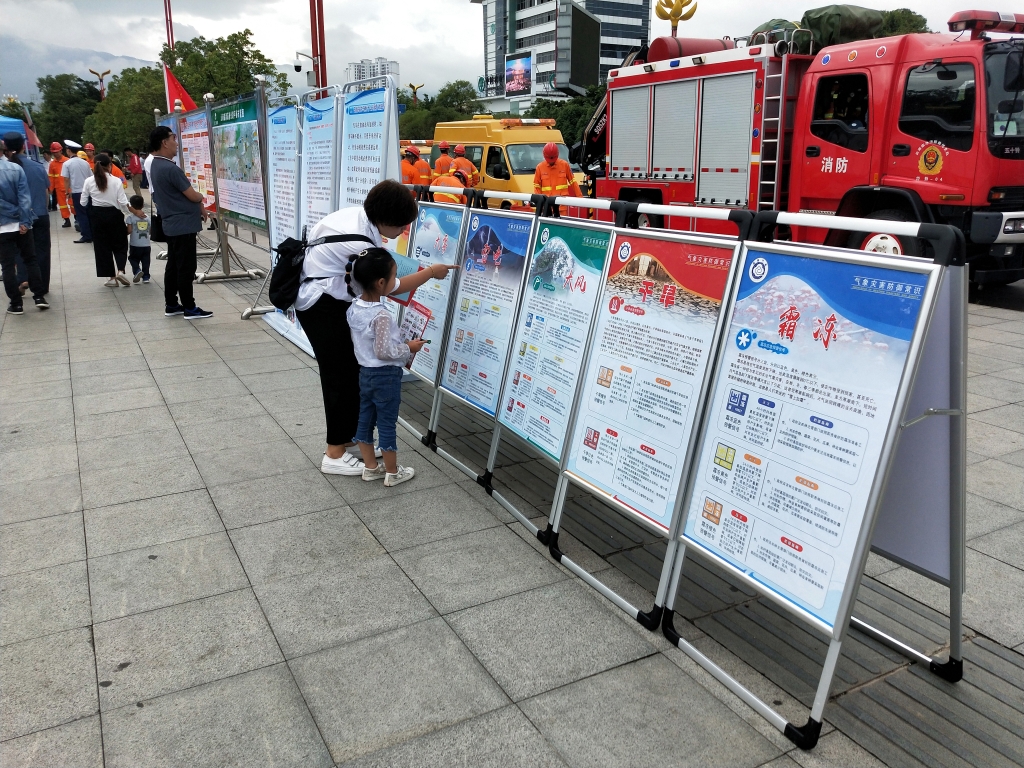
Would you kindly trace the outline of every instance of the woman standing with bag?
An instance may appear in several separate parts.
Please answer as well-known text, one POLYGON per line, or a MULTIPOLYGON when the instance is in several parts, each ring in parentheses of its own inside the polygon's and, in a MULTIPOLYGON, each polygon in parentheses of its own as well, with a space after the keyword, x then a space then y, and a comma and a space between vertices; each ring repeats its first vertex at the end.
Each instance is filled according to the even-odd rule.
POLYGON ((86 208, 92 230, 97 277, 107 277, 106 287, 116 287, 120 282, 126 287, 131 285, 124 273, 128 255, 128 241, 123 218, 128 211, 128 201, 119 179, 115 178, 111 181, 111 158, 106 154, 102 153, 96 156, 93 176, 85 181, 81 195, 82 206, 86 208))

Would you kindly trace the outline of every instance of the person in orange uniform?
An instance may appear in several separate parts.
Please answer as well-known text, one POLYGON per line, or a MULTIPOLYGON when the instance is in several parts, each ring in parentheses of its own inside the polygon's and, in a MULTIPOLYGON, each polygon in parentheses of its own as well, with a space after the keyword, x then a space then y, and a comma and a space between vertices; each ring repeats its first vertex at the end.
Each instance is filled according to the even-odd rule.
POLYGON ((454 159, 452 162, 452 170, 462 170, 470 182, 468 186, 475 187, 480 181, 479 173, 475 165, 465 157, 465 147, 461 144, 457 144, 454 149, 454 159))
MULTIPOLYGON (((548 142, 543 149, 543 161, 537 165, 534 178, 534 193, 552 197, 566 196, 583 197, 580 188, 575 179, 569 162, 559 158, 558 147, 554 142, 548 142)), ((558 208, 556 205, 553 210, 554 215, 558 216, 558 208)))
MULTIPOLYGON (((464 171, 460 170, 456 170, 449 174, 438 177, 433 181, 432 186, 437 187, 453 187, 461 190, 469 186, 467 177, 464 171)), ((461 204, 466 204, 467 200, 465 195, 454 193, 448 193, 434 192, 434 202, 441 202, 461 204)))
POLYGON ((86 159, 90 167, 94 169, 95 163, 95 154, 96 154, 94 145, 91 143, 86 143, 83 148, 87 156, 86 159))
POLYGON ((440 155, 434 164, 433 173, 433 179, 449 174, 453 159, 449 154, 450 147, 449 142, 443 140, 438 144, 440 155))
POLYGON ((53 142, 50 147, 53 158, 48 165, 48 174, 51 192, 55 192, 56 196, 58 209, 63 220, 62 228, 68 228, 72 226, 70 220, 70 205, 61 175, 62 166, 65 159, 60 142, 53 142))
POLYGON ((420 149, 414 145, 407 146, 407 152, 415 156, 413 163, 416 171, 416 184, 429 185, 431 181, 433 172, 428 162, 422 158, 420 149))
POLYGON ((412 185, 418 183, 418 171, 415 167, 415 162, 417 158, 417 154, 412 151, 412 146, 410 145, 405 148, 403 158, 401 162, 401 179, 403 184, 412 185))

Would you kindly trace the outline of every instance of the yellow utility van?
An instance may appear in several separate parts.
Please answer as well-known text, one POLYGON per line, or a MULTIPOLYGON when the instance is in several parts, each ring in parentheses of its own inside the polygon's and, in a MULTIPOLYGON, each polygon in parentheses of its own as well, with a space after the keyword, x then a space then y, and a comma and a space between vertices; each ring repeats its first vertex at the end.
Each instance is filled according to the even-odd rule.
MULTIPOLYGON (((534 173, 538 164, 543 161, 542 150, 547 142, 558 144, 560 157, 568 161, 568 151, 561 134, 555 127, 555 120, 542 118, 519 118, 497 119, 488 114, 475 116, 470 120, 437 123, 430 153, 430 163, 433 168, 440 154, 439 143, 443 140, 450 144, 449 154, 453 156, 456 144, 464 145, 467 159, 474 163, 480 174, 479 189, 532 194, 534 173)), ((519 209, 524 206, 517 201, 492 198, 488 201, 490 208, 519 209)), ((585 178, 580 169, 572 165, 576 181, 584 188, 585 178)))

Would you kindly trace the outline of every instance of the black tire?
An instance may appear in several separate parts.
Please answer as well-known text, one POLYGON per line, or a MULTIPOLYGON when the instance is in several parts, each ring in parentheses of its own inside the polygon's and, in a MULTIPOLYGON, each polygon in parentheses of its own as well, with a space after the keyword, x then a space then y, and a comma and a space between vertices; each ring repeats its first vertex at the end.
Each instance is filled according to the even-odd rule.
MULTIPOLYGON (((913 256, 922 256, 924 251, 921 241, 917 238, 910 238, 892 235, 899 244, 902 255, 913 256)), ((885 209, 872 212, 863 217, 864 218, 888 221, 908 221, 908 217, 903 211, 896 209, 885 209)), ((846 247, 855 250, 864 250, 865 242, 875 233, 869 232, 850 232, 847 241, 846 247)))
MULTIPOLYGON (((660 215, 640 213, 634 213, 629 216, 627 220, 627 227, 635 229, 648 228, 664 228, 664 218, 660 215)), ((655 200, 641 199, 634 201, 639 204, 658 204, 655 200)))
POLYGON ((510 210, 511 208, 511 202, 507 200, 500 202, 500 209, 503 210, 510 210))

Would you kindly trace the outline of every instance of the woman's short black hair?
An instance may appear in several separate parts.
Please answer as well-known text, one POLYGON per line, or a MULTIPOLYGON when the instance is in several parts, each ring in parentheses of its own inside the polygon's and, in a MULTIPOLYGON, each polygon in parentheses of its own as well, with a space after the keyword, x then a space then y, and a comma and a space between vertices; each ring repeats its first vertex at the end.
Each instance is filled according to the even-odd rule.
POLYGON ((158 151, 162 145, 163 141, 173 133, 169 126, 161 125, 154 128, 149 135, 149 148, 151 152, 158 151))
POLYGON ((380 279, 388 280, 396 262, 391 253, 387 249, 376 247, 371 247, 359 253, 354 260, 350 262, 347 268, 346 281, 350 295, 355 295, 351 285, 351 278, 365 289, 373 286, 380 279))
POLYGON ((384 180, 373 187, 369 192, 364 200, 363 207, 369 221, 376 226, 403 227, 414 221, 417 215, 417 205, 409 189, 398 182, 393 180, 384 180))

